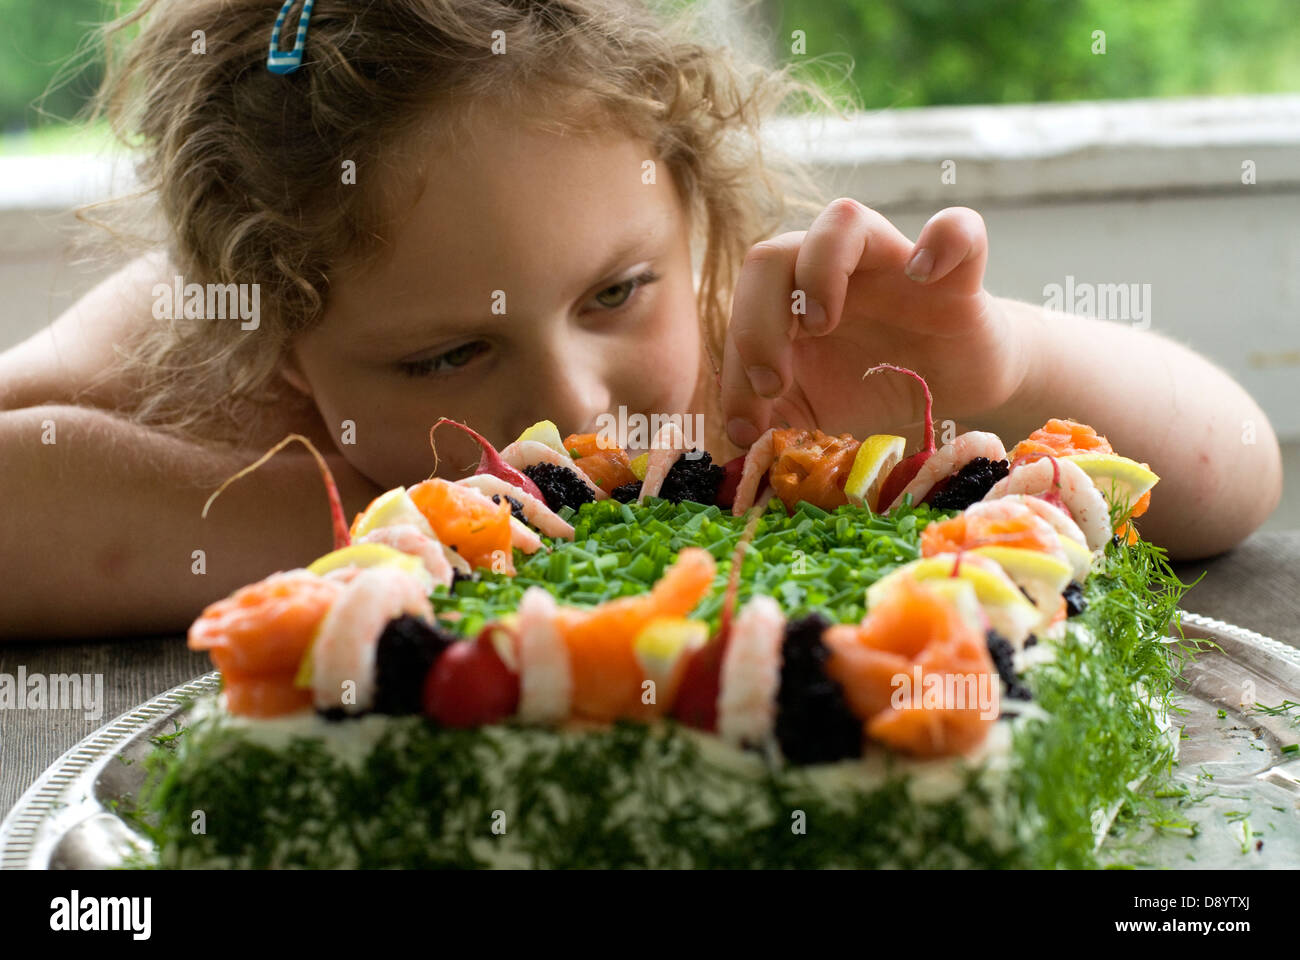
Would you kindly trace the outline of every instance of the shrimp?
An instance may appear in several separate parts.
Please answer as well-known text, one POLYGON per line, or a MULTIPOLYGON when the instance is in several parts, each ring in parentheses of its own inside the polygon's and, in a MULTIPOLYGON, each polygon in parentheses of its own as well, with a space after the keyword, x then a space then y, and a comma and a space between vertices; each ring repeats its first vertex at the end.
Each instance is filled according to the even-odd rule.
POLYGON ((777 428, 768 428, 747 451, 740 480, 736 490, 732 508, 733 516, 742 516, 754 503, 754 499, 763 478, 771 468, 776 458, 774 442, 777 428))
POLYGON ((567 717, 571 705, 573 682, 568 650, 559 629, 557 604, 553 596, 539 587, 530 587, 525 592, 518 607, 517 631, 519 656, 520 697, 518 711, 519 718, 525 722, 559 722, 567 717))
POLYGON ((456 481, 459 485, 471 487, 490 496, 495 495, 511 497, 521 504, 523 513, 528 522, 543 534, 555 538, 572 539, 574 535, 574 528, 554 512, 542 501, 498 477, 488 474, 479 474, 456 481))
POLYGON ((408 614, 432 621, 433 613, 424 584, 417 578, 395 567, 377 566, 364 569, 350 581, 322 620, 312 649, 313 701, 319 709, 341 708, 350 715, 364 713, 373 706, 375 693, 375 661, 379 638, 390 620, 408 614))
POLYGON ((1056 493, 1085 537, 1086 544, 1091 551, 1101 548, 1111 537, 1109 510, 1104 498, 1084 471, 1071 461, 1046 457, 1018 466, 989 490, 984 499, 989 502, 1014 494, 1022 494, 1039 497, 1056 493))
POLYGON ((679 424, 672 420, 668 420, 655 435, 651 442, 647 460, 646 472, 638 499, 638 504, 649 496, 657 496, 667 475, 680 457, 688 449, 686 439, 679 424))
POLYGON ((526 467, 541 463, 550 463, 573 471, 583 482, 597 500, 608 498, 609 492, 604 490, 592 481, 576 464, 572 458, 539 441, 521 440, 510 444, 500 453, 501 459, 522 472, 526 467))
POLYGON ((450 586, 453 578, 453 568, 440 541, 424 532, 415 524, 396 524, 375 529, 359 538, 356 543, 376 543, 386 545, 405 553, 419 557, 435 583, 450 586))
POLYGON ((929 557, 944 553, 956 553, 982 546, 1000 546, 1034 550, 1048 554, 1064 562, 1068 560, 1052 526, 1026 505, 1018 502, 999 502, 979 501, 955 517, 929 524, 921 533, 922 556, 929 557))
POLYGON ((918 505, 939 481, 958 472, 971 461, 980 457, 993 461, 1006 460, 1006 452, 1001 439, 994 434, 981 431, 970 431, 956 437, 953 441, 940 448, 926 460, 912 480, 898 495, 889 506, 887 512, 895 509, 901 505, 905 496, 911 494, 913 503, 918 505))
POLYGON ((512 515, 510 519, 512 538, 512 546, 529 555, 535 553, 542 548, 543 542, 535 531, 512 515))
POLYGON ((1038 497, 1021 494, 1009 494, 1000 498, 1000 500, 1020 503, 1027 507, 1044 520, 1059 534, 1086 546, 1087 541, 1085 535, 1067 511, 1048 501, 1038 497))
POLYGON ((741 610, 734 621, 721 669, 718 703, 718 733, 721 738, 737 747, 765 745, 772 739, 775 727, 777 695, 781 677, 781 653, 785 630, 785 619, 777 602, 769 596, 755 595, 741 610))

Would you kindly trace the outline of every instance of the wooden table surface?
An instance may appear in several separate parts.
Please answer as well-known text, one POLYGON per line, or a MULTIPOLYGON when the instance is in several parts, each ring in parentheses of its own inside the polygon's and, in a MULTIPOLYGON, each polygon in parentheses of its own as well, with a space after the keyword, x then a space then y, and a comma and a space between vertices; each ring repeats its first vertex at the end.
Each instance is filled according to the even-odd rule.
MULTIPOLYGON (((28 643, 0 641, 0 674, 17 675, 20 667, 30 674, 102 674, 104 700, 99 718, 89 719, 79 710, 0 710, 0 816, 4 816, 32 782, 65 751, 113 718, 154 696, 210 670, 208 657, 187 651, 180 636, 160 636, 85 643, 28 643)), ((1236 550, 1211 562, 1179 566, 1178 573, 1186 583, 1205 571, 1204 580, 1185 596, 1184 609, 1245 627, 1300 648, 1300 531, 1255 535, 1236 550)))

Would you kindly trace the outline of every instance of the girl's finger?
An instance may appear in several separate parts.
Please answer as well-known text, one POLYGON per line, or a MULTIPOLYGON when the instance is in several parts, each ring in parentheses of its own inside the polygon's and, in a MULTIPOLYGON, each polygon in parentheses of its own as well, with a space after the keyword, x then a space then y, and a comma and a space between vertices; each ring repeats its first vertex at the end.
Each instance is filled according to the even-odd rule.
POLYGON ((963 207, 945 208, 932 217, 922 230, 908 260, 905 272, 914 281, 925 284, 935 283, 945 279, 959 292, 977 292, 982 288, 988 248, 987 231, 982 217, 976 211, 963 207))
POLYGON ((791 342, 795 320, 791 310, 795 258, 804 232, 786 233, 754 245, 745 257, 734 294, 731 320, 728 326, 728 341, 734 341, 736 357, 743 377, 735 381, 738 388, 746 380, 755 396, 768 399, 778 396, 790 385, 792 373, 791 342))
POLYGON ((772 401, 759 396, 754 392, 744 368, 732 333, 729 329, 725 341, 721 383, 722 408, 726 432, 731 442, 742 448, 748 448, 770 424, 772 401))
POLYGON ((799 250, 795 268, 795 288, 805 293, 807 310, 801 324, 804 332, 814 337, 833 331, 840 322, 850 278, 857 272, 879 270, 898 271, 905 262, 912 248, 910 241, 884 216, 851 198, 840 198, 829 204, 813 222, 799 250))

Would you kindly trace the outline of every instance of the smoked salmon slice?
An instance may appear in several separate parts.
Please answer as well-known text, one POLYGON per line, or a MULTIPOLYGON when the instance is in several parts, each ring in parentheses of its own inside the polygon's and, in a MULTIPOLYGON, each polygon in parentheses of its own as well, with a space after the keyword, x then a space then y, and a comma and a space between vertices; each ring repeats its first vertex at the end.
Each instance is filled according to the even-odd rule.
POLYGON ((208 606, 189 628, 188 648, 207 651, 215 667, 222 672, 228 710, 235 714, 265 717, 295 712, 310 706, 312 692, 294 687, 294 677, 315 636, 319 624, 343 589, 342 584, 301 570, 279 573, 240 589, 228 597, 208 606))
POLYGON ((969 752, 983 741, 997 716, 998 677, 984 638, 964 620, 958 610, 941 596, 910 579, 902 579, 898 588, 879 602, 859 625, 830 626, 823 638, 831 653, 825 670, 842 687, 849 707, 863 721, 866 736, 891 748, 917 757, 935 757, 969 752), (922 695, 933 684, 946 691, 962 690, 957 700, 944 697, 935 705, 922 695))
POLYGON ((647 594, 619 598, 592 609, 565 608, 559 612, 559 630, 569 652, 572 683, 572 712, 588 719, 606 721, 621 717, 646 719, 667 709, 667 703, 643 704, 642 698, 644 674, 633 647, 638 634, 652 619, 686 617, 710 591, 717 569, 712 557, 700 548, 683 549, 675 562, 647 594))
POLYGON ((832 436, 817 430, 782 429, 773 431, 773 463, 769 475, 769 481, 776 495, 791 513, 801 499, 827 511, 848 503, 844 488, 861 443, 847 434, 832 436))

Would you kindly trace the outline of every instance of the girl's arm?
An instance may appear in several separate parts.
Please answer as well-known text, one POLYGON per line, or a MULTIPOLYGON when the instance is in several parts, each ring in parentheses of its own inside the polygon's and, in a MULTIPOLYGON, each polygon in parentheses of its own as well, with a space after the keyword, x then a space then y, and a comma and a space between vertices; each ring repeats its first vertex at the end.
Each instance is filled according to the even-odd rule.
MULTIPOLYGON (((331 548, 331 530, 325 493, 313 458, 286 451, 252 474, 231 485, 203 519, 200 512, 213 489, 264 451, 221 453, 152 432, 105 411, 73 406, 42 406, 0 413, 0 503, 4 504, 0 535, 0 639, 185 631, 205 605, 276 570, 305 565, 331 548)), ((336 455, 327 456, 348 515, 360 510, 381 490, 336 455)))
POLYGON ((996 302, 1032 357, 1018 391, 997 410, 974 419, 1005 438, 1023 438, 1049 415, 1089 422, 1107 436, 1117 453, 1148 463, 1163 480, 1153 492, 1151 510, 1137 522, 1143 536, 1162 545, 1181 560, 1207 556, 1229 549, 1254 531, 1278 505, 1282 489, 1282 466, 1277 439, 1264 412, 1234 380, 1199 354, 1167 338, 1120 323, 1055 313, 1029 304, 998 298, 996 302))
POLYGON ((49 403, 71 403, 113 410, 125 402, 133 386, 116 367, 116 345, 125 341, 143 324, 153 324, 151 292, 155 283, 169 280, 173 272, 164 256, 157 253, 137 258, 98 284, 46 327, 20 343, 0 353, 0 410, 13 410, 49 403))

